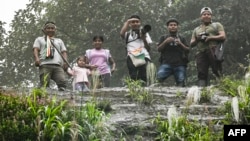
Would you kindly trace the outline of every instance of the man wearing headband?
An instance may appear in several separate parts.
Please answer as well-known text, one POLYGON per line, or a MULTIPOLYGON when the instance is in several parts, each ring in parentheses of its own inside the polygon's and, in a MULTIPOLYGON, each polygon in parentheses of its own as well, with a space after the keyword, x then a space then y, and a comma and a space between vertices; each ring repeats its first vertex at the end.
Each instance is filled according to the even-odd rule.
POLYGON ((198 74, 198 85, 201 86, 207 86, 208 84, 208 74, 209 66, 210 68, 211 66, 213 74, 217 77, 215 78, 220 78, 222 74, 222 61, 220 61, 216 60, 213 51, 219 43, 225 41, 226 37, 223 25, 220 22, 212 23, 212 11, 209 7, 206 7, 202 8, 200 13, 201 25, 194 29, 190 43, 191 47, 197 46, 197 52, 195 57, 196 59, 197 68, 198 74))
POLYGON ((67 67, 67 65, 64 61, 65 58, 67 61, 67 51, 63 41, 59 38, 55 38, 56 26, 54 22, 49 21, 47 22, 46 22, 43 28, 44 36, 38 37, 35 40, 33 46, 33 51, 35 62, 35 66, 39 67, 40 87, 49 87, 50 81, 50 79, 54 80, 58 86, 58 90, 63 91, 65 90, 66 86, 66 80, 64 71, 67 67))

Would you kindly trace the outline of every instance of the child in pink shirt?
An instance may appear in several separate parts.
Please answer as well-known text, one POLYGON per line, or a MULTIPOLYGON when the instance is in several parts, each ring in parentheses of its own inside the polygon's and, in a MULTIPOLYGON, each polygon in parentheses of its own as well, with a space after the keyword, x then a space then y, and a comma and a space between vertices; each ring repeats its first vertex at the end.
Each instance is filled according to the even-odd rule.
POLYGON ((74 90, 79 91, 89 91, 89 86, 88 75, 90 75, 90 70, 86 68, 86 63, 84 61, 84 56, 79 56, 77 59, 77 65, 75 66, 71 69, 69 68, 67 72, 72 76, 73 76, 74 80, 73 78, 73 92, 74 90))

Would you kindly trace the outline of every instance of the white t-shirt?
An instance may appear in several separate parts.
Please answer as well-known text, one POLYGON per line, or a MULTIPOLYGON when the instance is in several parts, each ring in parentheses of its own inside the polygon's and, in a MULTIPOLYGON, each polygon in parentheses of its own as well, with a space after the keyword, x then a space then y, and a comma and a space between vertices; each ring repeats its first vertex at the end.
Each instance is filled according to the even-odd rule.
MULTIPOLYGON (((146 58, 151 59, 149 53, 145 47, 144 48, 144 43, 142 39, 138 39, 138 33, 137 35, 134 31, 131 31, 127 32, 126 31, 125 38, 126 40, 127 38, 129 32, 128 42, 127 45, 127 50, 128 54, 139 54, 144 53, 146 58)), ((150 35, 147 32, 146 35, 146 40, 148 44, 151 44, 152 42, 150 35)))
POLYGON ((54 38, 51 40, 54 44, 57 49, 55 49, 54 50, 54 57, 52 58, 46 58, 46 51, 47 53, 46 45, 45 36, 41 37, 39 37, 34 41, 33 48, 39 48, 40 50, 39 57, 41 61, 41 65, 48 64, 56 64, 61 65, 63 64, 63 60, 61 56, 58 52, 57 50, 58 49, 61 54, 62 51, 66 51, 66 48, 63 41, 62 40, 58 38, 54 38))

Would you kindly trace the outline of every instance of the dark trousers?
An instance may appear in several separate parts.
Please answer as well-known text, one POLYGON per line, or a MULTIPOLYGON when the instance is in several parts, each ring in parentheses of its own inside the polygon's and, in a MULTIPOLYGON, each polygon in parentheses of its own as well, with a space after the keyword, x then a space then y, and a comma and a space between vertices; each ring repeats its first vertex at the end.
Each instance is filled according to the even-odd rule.
MULTIPOLYGON (((135 67, 132 61, 128 55, 127 60, 127 65, 129 73, 130 78, 133 80, 144 80, 142 81, 147 82, 146 69, 146 65, 147 63, 141 66, 135 67)), ((146 61, 148 61, 147 58, 146 61)))
POLYGON ((208 49, 202 52, 199 52, 196 56, 196 60, 198 75, 198 80, 205 80, 207 83, 208 79, 208 72, 210 66, 211 68, 213 73, 217 78, 221 77, 222 73, 222 62, 220 61, 216 61, 212 55, 210 50, 208 49))
POLYGON ((110 73, 102 74, 101 76, 98 72, 98 74, 92 74, 91 80, 92 78, 93 85, 95 85, 97 86, 93 86, 97 88, 110 87, 111 75, 110 73), (93 83, 95 83, 94 80, 94 79, 98 79, 97 80, 96 84, 93 83))
POLYGON ((66 82, 65 73, 63 69, 60 65, 53 64, 49 64, 47 65, 43 65, 39 67, 40 82, 40 86, 43 87, 49 87, 50 81, 51 79, 54 80, 58 87, 59 88, 66 88, 66 82))
POLYGON ((110 73, 106 73, 108 74, 104 74, 100 76, 100 79, 103 85, 103 87, 110 87, 110 83, 111 75, 110 73))

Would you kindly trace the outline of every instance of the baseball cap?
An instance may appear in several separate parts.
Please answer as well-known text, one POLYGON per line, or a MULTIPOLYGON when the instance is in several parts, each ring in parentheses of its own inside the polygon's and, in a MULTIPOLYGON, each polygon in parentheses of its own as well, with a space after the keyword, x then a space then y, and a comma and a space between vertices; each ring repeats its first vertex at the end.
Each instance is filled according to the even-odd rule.
POLYGON ((200 14, 201 14, 206 11, 210 12, 212 15, 212 11, 211 8, 207 7, 203 7, 201 10, 200 14))
POLYGON ((169 21, 166 22, 167 27, 168 26, 170 22, 174 22, 178 24, 177 25, 179 24, 178 20, 175 18, 171 18, 167 20, 169 21))

